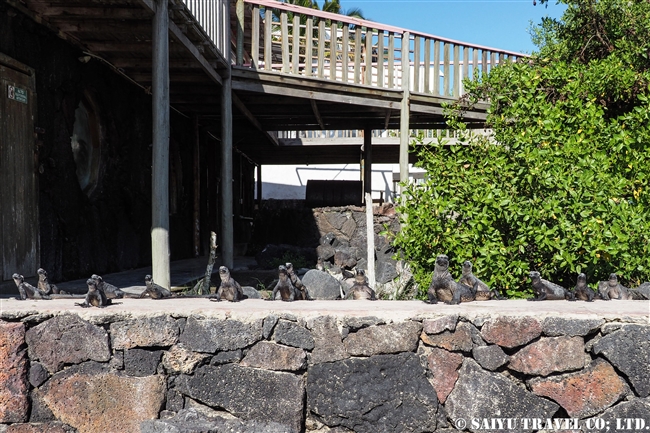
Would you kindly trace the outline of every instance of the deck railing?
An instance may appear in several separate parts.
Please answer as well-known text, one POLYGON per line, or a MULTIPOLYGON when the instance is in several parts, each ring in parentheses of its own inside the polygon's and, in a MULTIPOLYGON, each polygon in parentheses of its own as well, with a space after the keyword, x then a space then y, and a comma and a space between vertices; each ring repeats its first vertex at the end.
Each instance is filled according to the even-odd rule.
POLYGON ((219 52, 226 60, 230 60, 230 48, 231 38, 229 32, 230 13, 229 0, 213 0, 209 1, 203 0, 177 0, 177 4, 183 4, 199 25, 204 33, 213 43, 219 52))
POLYGON ((317 78, 351 84, 365 85, 378 88, 403 90, 402 80, 408 70, 409 91, 416 93, 422 93, 455 98, 462 94, 462 79, 479 76, 506 61, 514 61, 523 54, 466 43, 347 16, 329 13, 270 0, 243 0, 251 8, 250 25, 242 26, 247 30, 245 35, 237 40, 239 54, 235 64, 254 69, 317 78))

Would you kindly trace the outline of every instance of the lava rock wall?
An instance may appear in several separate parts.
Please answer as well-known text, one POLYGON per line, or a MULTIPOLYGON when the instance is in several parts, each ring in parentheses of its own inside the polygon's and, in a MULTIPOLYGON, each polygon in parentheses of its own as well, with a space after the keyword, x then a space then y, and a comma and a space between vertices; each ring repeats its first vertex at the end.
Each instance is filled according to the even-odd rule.
POLYGON ((0 432, 149 432, 420 432, 491 431, 501 426, 500 431, 543 430, 549 419, 568 424, 562 431, 582 432, 615 431, 630 419, 650 422, 649 382, 650 326, 646 323, 563 317, 430 315, 397 322, 378 316, 321 315, 305 317, 276 313, 260 317, 231 314, 223 317, 150 315, 138 317, 109 313, 82 318, 78 314, 10 316, 0 321, 0 373, 3 386, 0 390, 0 432))

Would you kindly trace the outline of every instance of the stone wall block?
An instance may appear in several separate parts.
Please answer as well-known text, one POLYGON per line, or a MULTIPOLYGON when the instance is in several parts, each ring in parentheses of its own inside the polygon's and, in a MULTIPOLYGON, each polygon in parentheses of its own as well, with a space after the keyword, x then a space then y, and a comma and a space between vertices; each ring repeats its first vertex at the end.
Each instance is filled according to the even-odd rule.
POLYGON ((28 396, 27 363, 27 357, 24 349, 25 337, 25 327, 23 323, 9 323, 0 321, 0 385, 0 423, 14 423, 27 421, 29 405, 28 396))
POLYGON ((314 340, 314 347, 309 356, 309 363, 314 364, 338 361, 349 357, 342 340, 341 332, 339 330, 335 317, 331 316, 319 316, 319 317, 308 320, 306 324, 309 329, 314 340))
POLYGON ((290 373, 269 371, 245 367, 233 364, 217 366, 200 366, 192 376, 180 375, 176 382, 176 389, 183 394, 208 406, 222 408, 239 418, 246 420, 271 421, 288 425, 293 429, 300 430, 303 419, 303 401, 305 386, 302 377, 290 373))
POLYGON ((284 424, 280 424, 275 422, 251 421, 243 421, 236 419, 227 419, 217 416, 210 416, 201 412, 194 408, 189 408, 181 411, 173 417, 162 420, 158 420, 146 421, 141 424, 141 433, 224 433, 228 432, 245 433, 298 433, 298 430, 284 424))
POLYGON ((543 337, 539 340, 521 349, 515 354, 511 356, 508 368, 525 374, 547 376, 554 372, 564 372, 583 368, 585 363, 585 356, 583 337, 543 337))
POLYGON ((528 382, 532 390, 537 395, 548 397, 559 403, 567 412, 570 417, 583 418, 594 415, 609 407, 619 400, 626 392, 628 388, 625 383, 616 373, 610 364, 602 360, 597 360, 582 371, 548 378, 534 379, 528 382))
POLYGON ((642 397, 648 397, 650 394, 650 326, 644 325, 624 325, 618 330, 604 336, 597 342, 593 345, 593 353, 603 355, 628 378, 637 394, 642 397))
MULTIPOLYGON (((453 420, 460 419, 468 420, 467 427, 474 432, 483 431, 474 429, 469 421, 474 418, 484 419, 501 418, 545 418, 550 417, 557 411, 558 405, 529 392, 511 380, 498 373, 486 372, 473 359, 465 358, 459 373, 459 377, 453 390, 448 397, 445 405, 449 418, 453 420)), ((505 429, 500 431, 519 433, 520 429, 516 428, 511 430, 505 429)))
POLYGON ((170 347, 178 341, 180 330, 177 321, 171 317, 167 316, 159 316, 152 318, 147 318, 111 323, 110 328, 112 347, 115 349, 129 349, 137 347, 170 347))
POLYGON ((353 358, 336 362, 319 364, 310 367, 307 380, 307 409, 329 427, 333 428, 341 426, 359 433, 394 432, 428 432, 436 430, 436 419, 438 404, 435 390, 427 380, 418 358, 414 353, 402 353, 395 355, 379 355, 368 358, 353 358))
POLYGON ((70 371, 66 370, 53 376, 43 388, 43 399, 52 411, 56 418, 77 429, 79 433, 139 433, 139 426, 142 421, 157 418, 162 407, 166 391, 165 379, 161 376, 133 377, 126 377, 113 373, 88 374, 81 371, 70 371))
POLYGON ((423 319, 423 331, 427 334, 437 334, 441 333, 446 330, 450 331, 454 331, 456 327, 458 320, 458 314, 455 314, 436 319, 423 319))
POLYGON ((283 344, 297 348, 301 348, 307 350, 312 350, 315 346, 314 339, 309 331, 305 328, 295 323, 284 320, 278 322, 275 328, 274 339, 277 343, 283 344))
POLYGON ((428 351, 427 361, 428 367, 433 376, 431 382, 436 391, 438 399, 443 404, 451 392, 459 376, 458 371, 462 364, 464 358, 461 354, 450 352, 443 349, 435 348, 430 348, 428 351))
POLYGON ((35 362, 31 362, 29 373, 29 383, 34 387, 38 387, 42 384, 49 378, 49 374, 45 368, 41 363, 35 362))
POLYGON ((260 368, 269 370, 286 371, 297 371, 306 367, 306 352, 302 349, 293 347, 289 347, 265 341, 261 341, 248 350, 246 355, 240 364, 242 366, 260 368))
POLYGON ((181 343, 173 346, 167 351, 163 352, 162 363, 167 372, 174 373, 179 373, 190 374, 208 355, 193 352, 184 347, 181 343))
POLYGON ((483 346, 475 347, 472 351, 472 357, 484 368, 488 370, 493 371, 505 364, 509 361, 510 357, 504 353, 500 346, 496 345, 491 345, 487 346, 483 346))
MULTIPOLYGON (((605 424, 602 429, 594 428, 589 429, 589 433, 633 432, 638 433, 649 430, 650 422, 650 401, 638 399, 630 401, 622 402, 606 410, 595 417, 605 422, 605 424), (637 420, 643 420, 645 427, 640 423, 637 424, 637 420)), ((598 425, 594 421, 590 425, 598 425)), ((586 424, 587 420, 582 423, 586 424)))
POLYGON ((25 337, 29 348, 29 355, 31 360, 39 360, 50 373, 58 372, 65 364, 76 364, 89 360, 104 362, 109 360, 111 356, 108 341, 108 335, 103 328, 93 325, 73 314, 65 314, 46 321, 28 330, 25 337))
POLYGON ((46 423, 33 423, 15 424, 7 426, 6 433, 75 433, 74 429, 68 425, 58 422, 48 422, 46 423))
POLYGON ((542 332, 542 327, 539 321, 531 317, 500 317, 486 322, 481 329, 481 334, 484 340, 490 343, 497 344, 500 346, 510 348, 521 346, 540 336, 542 332))
POLYGON ((543 334, 547 336, 584 336, 597 331, 604 322, 604 319, 582 319, 559 317, 547 317, 542 322, 542 326, 543 334))
POLYGON ((124 352, 124 372, 130 376, 137 376, 141 377, 156 374, 163 352, 159 350, 153 351, 135 348, 124 352))
POLYGON ((263 320, 259 319, 251 322, 242 322, 235 320, 209 319, 198 319, 194 317, 189 317, 179 340, 185 347, 195 352, 210 353, 214 353, 218 351, 231 351, 247 347, 262 339, 262 334, 263 320))
POLYGON ((345 348, 348 353, 353 356, 368 356, 404 352, 414 352, 417 348, 418 340, 422 327, 422 323, 411 321, 405 321, 386 325, 374 326, 361 329, 354 333, 350 333, 344 341, 345 348))
POLYGON ((420 337, 424 343, 428 345, 445 349, 449 351, 456 351, 469 352, 473 349, 472 332, 472 325, 464 322, 458 324, 453 332, 447 331, 438 334, 430 335, 422 333, 420 337))

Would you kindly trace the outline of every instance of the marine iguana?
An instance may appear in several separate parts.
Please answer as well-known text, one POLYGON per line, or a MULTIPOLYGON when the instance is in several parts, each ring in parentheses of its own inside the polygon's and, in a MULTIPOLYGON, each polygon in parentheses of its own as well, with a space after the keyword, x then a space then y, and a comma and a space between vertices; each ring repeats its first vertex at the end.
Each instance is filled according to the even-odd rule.
POLYGON ((462 275, 458 282, 466 286, 471 287, 475 295, 475 301, 481 301, 494 299, 501 300, 506 299, 501 296, 496 289, 491 289, 482 281, 473 275, 473 264, 469 261, 464 261, 463 266, 462 275))
POLYGON ((225 266, 221 266, 219 269, 219 274, 221 282, 219 287, 214 295, 208 295, 210 301, 216 302, 220 302, 222 297, 231 302, 238 302, 244 299, 243 291, 239 283, 231 277, 229 269, 225 266))
POLYGON ((344 299, 363 300, 370 300, 374 301, 377 300, 375 291, 369 287, 367 279, 364 270, 356 269, 356 273, 354 279, 354 283, 347 294, 344 299))
POLYGON ((577 282, 575 287, 573 291, 574 297, 575 295, 576 300, 582 300, 588 302, 593 302, 594 296, 594 291, 588 287, 586 275, 584 273, 580 273, 577 278, 577 282))
POLYGON ((440 300, 448 304, 458 304, 462 302, 469 302, 475 300, 475 295, 470 287, 454 281, 448 270, 449 264, 449 260, 446 255, 440 254, 436 258, 432 280, 428 290, 428 303, 435 304, 440 300))
POLYGON ((88 291, 86 295, 83 303, 75 303, 75 305, 85 308, 93 307, 104 308, 107 306, 112 304, 112 300, 107 298, 105 294, 98 286, 96 280, 89 278, 86 282, 88 287, 88 291))
POLYGON ((17 300, 35 299, 39 299, 50 300, 50 296, 44 292, 40 289, 24 281, 24 276, 17 273, 13 273, 12 277, 18 289, 19 293, 19 297, 16 297, 17 300))
POLYGON ((108 299, 119 299, 124 298, 125 292, 115 286, 104 281, 102 277, 94 273, 91 277, 95 282, 98 289, 102 291, 108 299))
POLYGON ((529 301, 558 300, 565 299, 569 301, 574 301, 576 300, 572 292, 558 285, 541 278, 539 272, 535 271, 532 271, 528 274, 532 281, 533 293, 534 291, 534 297, 526 299, 529 301))
POLYGON ((607 281, 600 281, 598 286, 598 290, 600 298, 604 300, 609 300, 613 299, 622 300, 630 300, 635 299, 628 293, 628 288, 620 284, 616 273, 612 273, 607 281))

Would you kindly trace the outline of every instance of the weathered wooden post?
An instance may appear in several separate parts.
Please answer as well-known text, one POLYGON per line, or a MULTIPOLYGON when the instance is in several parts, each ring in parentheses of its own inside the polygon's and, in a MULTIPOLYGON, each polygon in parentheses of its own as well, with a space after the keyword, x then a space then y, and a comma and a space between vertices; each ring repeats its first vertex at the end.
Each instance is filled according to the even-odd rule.
POLYGON ((400 146, 399 153, 400 175, 400 182, 406 184, 409 178, 408 158, 410 113, 410 52, 410 32, 404 32, 402 36, 401 49, 402 79, 402 87, 403 95, 401 103, 400 122, 400 146))
POLYGON ((368 283, 371 288, 375 289, 375 255, 374 232, 373 209, 371 193, 365 193, 367 236, 367 258, 368 266, 367 273, 368 283))
MULTIPOLYGON (((363 160, 363 169, 362 178, 363 182, 364 194, 372 194, 372 129, 367 127, 364 130, 363 160)), ((372 204, 372 199, 370 203, 372 204)))
POLYGON ((229 268, 233 268, 234 254, 233 206, 232 144, 232 82, 230 71, 225 71, 223 78, 221 101, 221 206, 222 250, 222 263, 229 268))
POLYGON ((168 5, 167 0, 157 0, 155 14, 153 18, 152 35, 152 101, 153 133, 152 168, 152 227, 151 231, 152 245, 152 270, 154 281, 162 287, 170 289, 169 211, 169 138, 170 134, 169 109, 170 98, 169 89, 169 52, 168 5))

